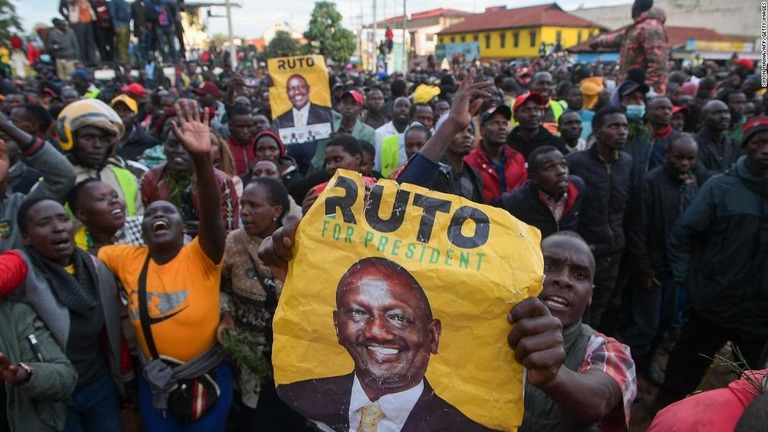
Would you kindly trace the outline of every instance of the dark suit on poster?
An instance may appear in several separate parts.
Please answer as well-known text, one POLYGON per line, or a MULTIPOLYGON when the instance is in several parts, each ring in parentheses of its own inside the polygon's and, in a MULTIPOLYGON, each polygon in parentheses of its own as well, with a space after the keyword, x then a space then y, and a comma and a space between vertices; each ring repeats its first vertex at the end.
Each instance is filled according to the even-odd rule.
MULTIPOLYGON (((310 125, 326 123, 332 123, 332 117, 330 108, 310 103, 309 104, 308 118, 305 121, 305 125, 310 125)), ((274 127, 277 129, 291 128, 295 126, 293 115, 293 107, 277 117, 274 121, 274 127)))
MULTIPOLYGON (((324 423, 336 431, 349 431, 349 409, 354 377, 354 372, 347 375, 302 381, 278 386, 277 391, 280 398, 301 414, 312 420, 324 423)), ((426 379, 424 379, 424 390, 409 415, 401 431, 406 432, 450 431, 462 432, 493 431, 473 421, 437 395, 426 379)))

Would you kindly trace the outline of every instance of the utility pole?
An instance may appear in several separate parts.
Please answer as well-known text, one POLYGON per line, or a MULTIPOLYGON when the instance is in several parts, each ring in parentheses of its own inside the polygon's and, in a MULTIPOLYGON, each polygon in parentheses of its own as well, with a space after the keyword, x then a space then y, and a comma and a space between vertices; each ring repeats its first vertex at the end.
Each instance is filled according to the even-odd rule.
POLYGON ((231 15, 231 7, 239 8, 242 6, 238 3, 231 3, 231 0, 226 0, 224 4, 214 1, 215 2, 203 1, 185 1, 187 8, 195 7, 193 8, 201 8, 224 7, 226 8, 226 16, 212 14, 211 8, 208 11, 207 18, 227 18, 228 27, 231 63, 233 67, 236 66, 237 61, 236 54, 236 50, 234 46, 234 39, 231 15))
POLYGON ((408 73, 408 66, 409 66, 407 45, 408 45, 409 38, 407 38, 408 33, 407 30, 407 21, 406 4, 406 0, 403 0, 403 29, 402 27, 403 38, 402 53, 404 69, 403 68, 403 73, 406 74, 408 73))
POLYGON ((363 13, 364 7, 363 0, 360 0, 360 8, 358 28, 357 39, 358 53, 359 67, 362 71, 363 65, 363 48, 362 39, 363 35, 362 35, 364 27, 363 17, 363 13))
POLYGON ((373 42, 372 47, 373 47, 372 52, 372 58, 373 60, 371 68, 372 72, 375 73, 377 72, 378 55, 377 34, 376 36, 377 31, 376 10, 376 0, 373 0, 373 14, 372 37, 373 42))
POLYGON ((228 29, 229 46, 230 56, 230 63, 233 70, 236 70, 237 64, 237 53, 236 48, 234 42, 234 38, 232 22, 231 4, 231 0, 226 0, 226 9, 228 29))

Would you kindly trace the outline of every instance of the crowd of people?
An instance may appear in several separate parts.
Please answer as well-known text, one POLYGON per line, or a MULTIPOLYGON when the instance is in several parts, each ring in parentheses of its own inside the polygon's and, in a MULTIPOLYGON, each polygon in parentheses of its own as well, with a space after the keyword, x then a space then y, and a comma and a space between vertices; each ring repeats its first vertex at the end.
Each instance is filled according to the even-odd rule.
MULTIPOLYGON (((0 319, 4 320, 0 353, 0 430, 138 430, 136 417, 144 431, 245 430, 306 431, 316 426, 279 398, 270 374, 259 374, 220 347, 227 333, 237 332, 271 363, 272 325, 299 219, 311 208, 338 168, 359 172, 368 186, 385 177, 498 207, 541 231, 545 278, 542 293, 513 307, 508 343, 516 361, 526 366, 525 414, 521 430, 627 430, 640 376, 660 387, 652 409, 660 411, 651 430, 669 430, 715 417, 732 429, 749 403, 765 405, 765 384, 748 393, 744 382, 761 382, 766 363, 768 283, 768 101, 754 63, 745 59, 689 65, 670 61, 655 36, 643 39, 638 33, 659 31, 661 11, 645 0, 634 3, 632 37, 650 45, 645 58, 636 44, 625 50, 619 63, 580 64, 549 56, 512 62, 456 63, 442 71, 433 57, 405 74, 368 73, 344 66, 331 67, 332 136, 304 144, 282 143, 270 104, 271 78, 262 66, 220 71, 192 59, 176 66, 173 78, 166 77, 155 54, 175 64, 184 50, 178 19, 179 0, 61 1, 62 18, 54 19, 41 54, 31 60, 35 77, 7 71, 0 85, 0 252, 0 319), (727 343, 752 371, 729 389, 684 399, 697 389, 715 354, 727 343), (111 80, 95 80, 91 64, 127 58, 130 22, 145 60, 137 77, 119 64, 111 80), (730 391, 744 393, 736 404, 720 403, 730 416, 701 411, 702 400, 727 400, 730 391), (666 367, 655 360, 660 349, 670 354, 666 367)), ((741 430, 758 430, 754 410, 746 410, 741 430)), ((608 36, 598 44, 628 43, 608 36)))

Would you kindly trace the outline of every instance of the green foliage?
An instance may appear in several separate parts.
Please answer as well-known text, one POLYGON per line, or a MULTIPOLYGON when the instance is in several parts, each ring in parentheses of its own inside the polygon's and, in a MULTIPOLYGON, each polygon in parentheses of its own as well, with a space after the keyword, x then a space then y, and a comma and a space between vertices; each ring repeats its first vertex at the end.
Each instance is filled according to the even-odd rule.
POLYGON ((271 58, 293 56, 299 54, 299 45, 297 41, 291 38, 290 32, 282 31, 277 31, 273 39, 269 43, 266 48, 266 54, 267 58, 271 58))
POLYGON ((15 7, 10 0, 0 0, 0 43, 5 44, 7 43, 12 35, 16 33, 20 33, 23 31, 20 18, 16 14, 15 7))
POLYGON ((186 22, 189 28, 194 28, 204 32, 208 29, 200 14, 200 7, 191 7, 187 6, 185 14, 186 22))
POLYGON ((354 34, 349 30, 343 27, 341 23, 343 17, 336 9, 335 2, 320 1, 316 3, 311 16, 308 30, 304 33, 304 37, 309 41, 307 49, 316 52, 337 63, 347 63, 354 52, 356 45, 354 34))
POLYGON ((222 334, 222 344, 227 354, 235 360, 239 366, 248 368, 256 377, 261 378, 265 377, 271 374, 270 366, 266 358, 261 351, 258 344, 245 332, 238 332, 237 330, 225 329, 222 334))

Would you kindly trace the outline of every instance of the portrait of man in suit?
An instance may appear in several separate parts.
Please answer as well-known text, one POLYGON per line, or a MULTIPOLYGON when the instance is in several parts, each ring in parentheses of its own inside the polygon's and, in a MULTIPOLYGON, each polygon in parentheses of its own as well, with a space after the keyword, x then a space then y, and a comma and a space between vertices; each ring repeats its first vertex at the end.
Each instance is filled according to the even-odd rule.
POLYGON ((301 127, 317 124, 332 122, 331 108, 313 104, 310 100, 311 89, 306 79, 301 74, 294 74, 287 79, 286 86, 286 92, 292 104, 292 108, 278 116, 274 122, 274 126, 278 129, 301 127))
POLYGON ((383 258, 371 257, 356 261, 340 279, 336 290, 336 307, 333 317, 338 343, 345 348, 354 362, 354 370, 346 375, 302 381, 277 386, 278 395, 296 410, 311 420, 323 423, 336 431, 426 431, 439 430, 462 431, 486 431, 491 430, 470 419, 437 395, 425 377, 430 355, 437 355, 442 327, 440 320, 434 317, 427 296, 418 281, 405 269, 395 262, 383 258))

